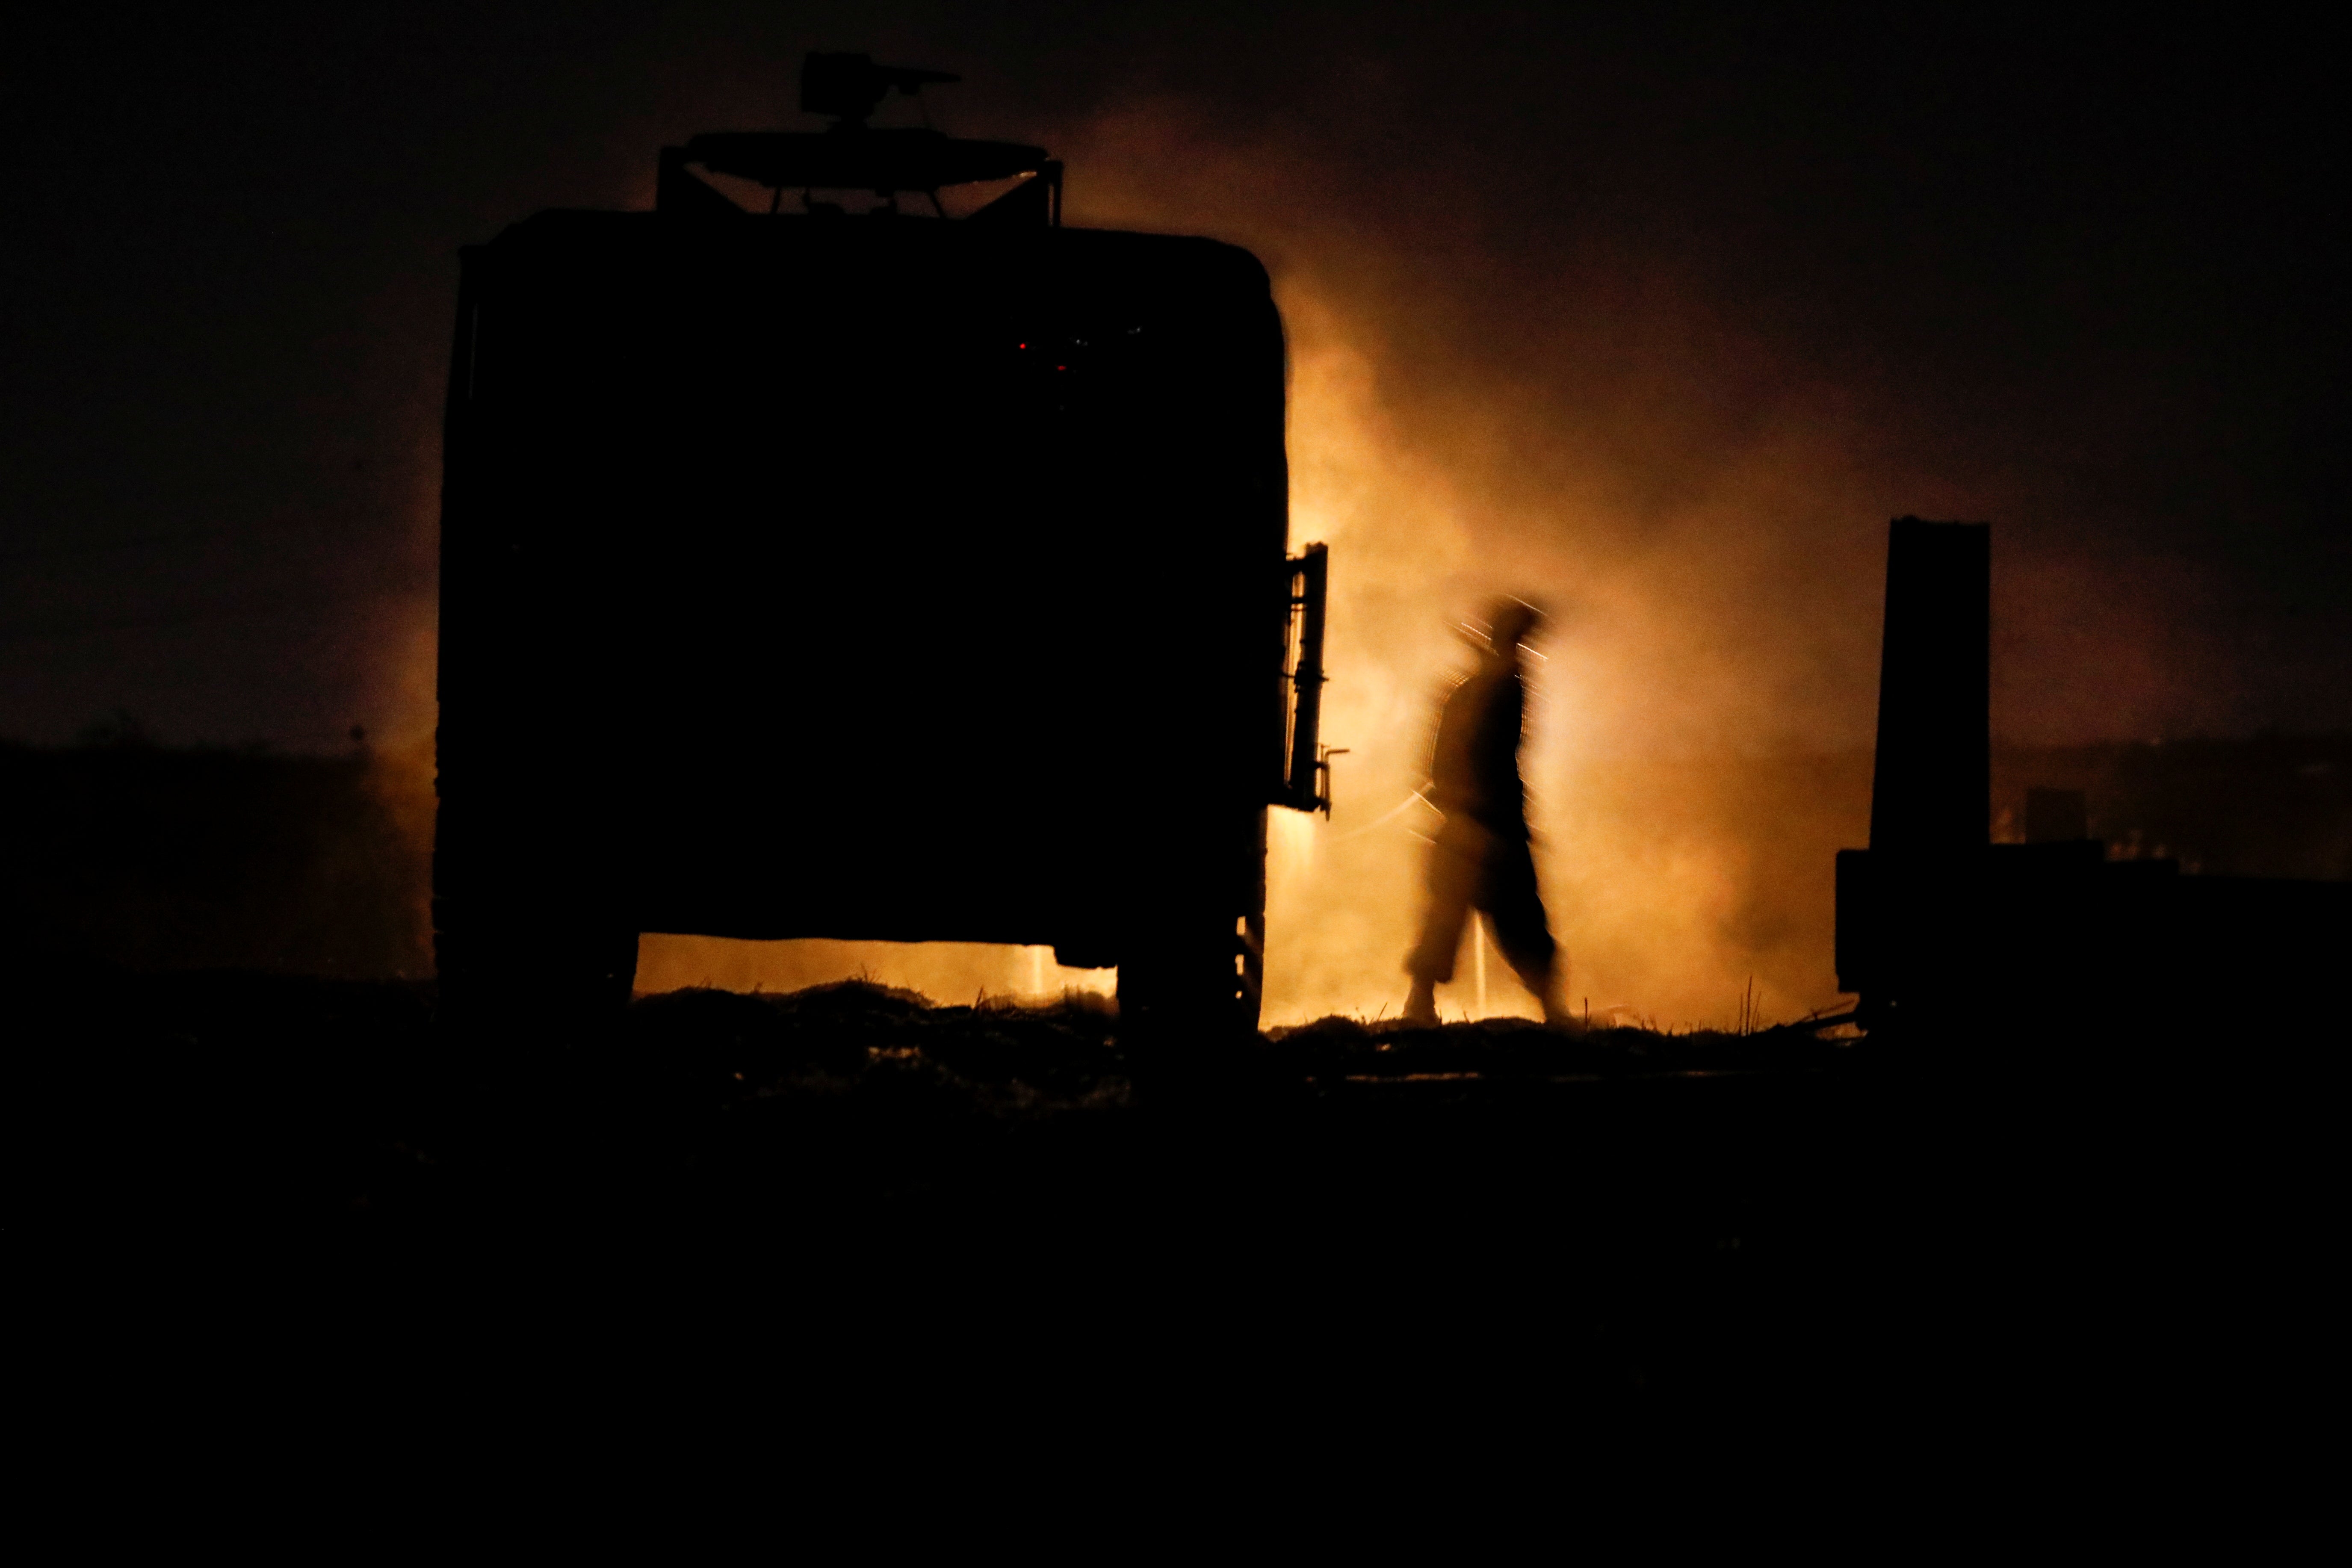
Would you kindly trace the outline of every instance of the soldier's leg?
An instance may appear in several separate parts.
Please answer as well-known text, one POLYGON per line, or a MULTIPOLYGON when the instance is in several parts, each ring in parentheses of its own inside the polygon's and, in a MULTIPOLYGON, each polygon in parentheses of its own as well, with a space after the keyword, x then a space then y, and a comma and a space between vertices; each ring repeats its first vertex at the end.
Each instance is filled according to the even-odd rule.
POLYGON ((1404 1012, 1407 1022, 1435 1023, 1433 992, 1435 985, 1451 982, 1464 931, 1479 885, 1483 847, 1465 826, 1448 822, 1430 849, 1427 869, 1427 898, 1420 938, 1407 960, 1406 968, 1413 982, 1404 1012))
POLYGON ((1540 1000, 1547 1022, 1564 1023, 1571 1021, 1565 999, 1568 963, 1549 929, 1529 846, 1524 838, 1498 841, 1486 862, 1477 900, 1486 915, 1497 946, 1523 984, 1540 1000))

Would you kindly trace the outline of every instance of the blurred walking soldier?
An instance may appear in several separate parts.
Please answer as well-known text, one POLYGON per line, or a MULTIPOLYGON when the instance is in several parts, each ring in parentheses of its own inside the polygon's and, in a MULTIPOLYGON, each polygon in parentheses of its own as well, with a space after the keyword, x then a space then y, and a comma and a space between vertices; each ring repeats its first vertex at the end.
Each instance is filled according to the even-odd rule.
POLYGON ((1409 1023, 1435 1024, 1434 986, 1451 982, 1465 923, 1475 910, 1485 913, 1496 943, 1524 984, 1541 1001, 1546 1022, 1567 1026, 1571 1021, 1564 1001, 1565 977, 1539 893, 1532 858, 1518 757, 1524 721, 1525 684, 1519 649, 1538 637, 1545 623, 1541 611, 1521 600, 1507 598, 1495 607, 1487 647, 1480 650, 1479 667, 1447 698, 1439 724, 1427 797, 1446 817, 1429 856, 1427 908, 1422 935, 1406 965, 1413 984, 1403 1015, 1409 1023))

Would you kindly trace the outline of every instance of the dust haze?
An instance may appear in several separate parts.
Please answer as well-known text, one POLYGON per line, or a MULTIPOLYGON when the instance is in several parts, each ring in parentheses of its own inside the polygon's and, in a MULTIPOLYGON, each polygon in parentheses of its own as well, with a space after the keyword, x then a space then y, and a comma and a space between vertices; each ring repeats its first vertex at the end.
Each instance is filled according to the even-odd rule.
MULTIPOLYGON (((1164 103, 1094 120, 1055 144, 1071 162, 1073 221, 1088 226, 1209 234, 1249 247, 1268 262, 1290 339, 1292 546, 1324 541, 1334 552, 1325 735, 1337 747, 1337 808, 1328 822, 1275 811, 1269 866, 1268 1023, 1394 1008, 1418 907, 1421 856, 1433 814, 1417 803, 1437 703, 1467 658, 1459 629, 1497 592, 1538 597, 1554 608, 1557 630, 1534 672, 1527 762, 1547 892, 1579 1004, 1675 1024, 1727 1020, 1752 976, 1769 1011, 1790 1016, 1831 1004, 1828 851, 1864 837, 1884 521, 1920 492, 1865 472, 1853 411, 1658 284, 1563 279, 1525 321, 1542 351, 1511 345, 1512 367, 1493 364, 1477 301, 1401 278, 1392 256, 1328 211, 1327 173, 1270 147, 1228 144, 1184 104, 1164 103), (1811 787, 1774 786, 1771 759, 1798 759, 1811 787), (1725 379, 1738 382, 1743 406, 1725 409, 1725 379)), ((648 936, 639 984, 781 987, 861 973, 946 996, 1108 984, 1026 952, 950 944, 761 943, 648 936)), ((1492 963, 1486 1011, 1535 1016, 1535 1003, 1492 963)), ((1472 965, 1439 998, 1446 1016, 1476 1010, 1472 965)))
MULTIPOLYGON (((1326 735, 1338 747, 1337 808, 1328 824, 1278 812, 1270 869, 1268 1019, 1393 1009, 1418 906, 1421 855, 1434 816, 1412 797, 1424 777, 1436 705, 1468 658, 1458 629, 1500 592, 1538 598, 1553 608, 1556 628, 1532 674, 1527 772, 1548 903, 1571 963, 1570 1002, 1683 1024, 1728 1018, 1751 974, 1772 1009, 1790 1016, 1836 1000, 1827 949, 1827 850, 1866 831, 1866 765, 1878 630, 1873 598, 1887 501, 1861 469, 1852 412, 1654 279, 1601 277, 1594 258, 1568 256, 1559 279, 1507 279, 1518 297, 1497 310, 1493 267, 1446 275, 1369 237, 1347 208, 1373 197, 1275 145, 1227 145, 1182 105, 1165 104, 1100 121, 1079 138, 1072 166, 1090 171, 1106 225, 1161 229, 1194 225, 1248 245, 1269 261, 1291 339, 1292 541, 1329 542, 1334 561, 1326 735), (1779 803, 1753 798, 1777 760, 1839 754, 1827 796, 1790 789, 1779 803), (1780 878, 1795 844, 1822 850, 1819 869, 1780 878)), ((1535 1002, 1490 963, 1486 1011, 1535 1016, 1535 1002)), ((1448 1016, 1476 1009, 1471 965, 1439 997, 1448 1016)))
MULTIPOLYGON (((1124 106, 1027 130, 1068 162, 1073 224, 1208 235, 1250 247, 1267 263, 1290 337, 1291 542, 1333 548, 1325 739, 1341 748, 1330 821, 1273 813, 1266 1022, 1393 1009, 1415 918, 1428 809, 1416 804, 1437 703, 1466 661, 1459 630, 1498 592, 1542 599, 1555 629, 1533 678, 1526 763, 1546 896, 1570 965, 1570 1005, 1667 1025, 1727 1023, 1752 982, 1768 1017, 1832 1006, 1831 852, 1864 842, 1885 520, 1899 513, 2013 522, 2049 510, 2045 470, 1953 441, 1866 360, 1746 313, 1691 268, 1604 225, 1542 246, 1511 242, 1518 197, 1449 189, 1440 170, 1340 148, 1307 110, 1244 122, 1185 96, 1140 94, 1124 106)), ((2126 733, 2227 707, 2195 575, 2156 555, 2122 563, 2009 530, 1997 548, 1997 720, 2015 733, 2126 733)), ((1043 950, 646 937, 639 985, 781 989, 859 974, 950 999, 1109 988, 1108 973, 1059 970, 1043 950)), ((1495 963, 1484 1010, 1535 1016, 1536 1006, 1495 963)), ((1479 1007, 1468 963, 1438 1000, 1447 1017, 1479 1007)), ((425 688, 410 656, 393 679, 408 693, 425 688)), ((650 185, 613 198, 647 205, 650 185)))

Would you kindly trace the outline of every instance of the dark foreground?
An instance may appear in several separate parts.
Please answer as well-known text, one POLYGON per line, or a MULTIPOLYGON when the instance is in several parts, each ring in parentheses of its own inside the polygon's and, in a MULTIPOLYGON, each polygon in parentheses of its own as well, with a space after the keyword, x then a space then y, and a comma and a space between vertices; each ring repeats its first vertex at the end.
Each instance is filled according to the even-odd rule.
MULTIPOLYGON (((357 1291, 402 1293, 425 1279, 565 1284, 567 1314, 637 1303, 877 1351, 876 1334, 954 1360, 1009 1356, 1069 1375, 1270 1357, 1302 1378, 1453 1378, 1509 1398, 1591 1400, 1650 1414, 1926 1407, 2003 1386, 2097 1412, 2179 1410, 2278 1390, 2298 1323, 2317 1310, 2319 1145, 2283 1135, 2301 1101, 2274 1072, 2257 1084, 2221 1062, 2069 1072, 2070 1040, 2020 1038, 1998 1057, 1781 1033, 1668 1037, 1621 1029, 1568 1040, 1515 1022, 1413 1031, 1329 1020, 1227 1050, 1137 1062, 1103 1011, 948 1008, 856 984, 767 998, 691 992, 643 999, 606 1039, 462 1044, 437 1033, 422 987, 214 974, 86 981, 40 1027, 64 1076, 26 1101, 90 1111, 59 1119, 30 1191, 42 1215, 89 1212, 88 1232, 123 1256, 196 1247, 215 1258, 327 1259, 357 1291)), ((718 1331, 692 1357, 768 1354, 718 1331)))

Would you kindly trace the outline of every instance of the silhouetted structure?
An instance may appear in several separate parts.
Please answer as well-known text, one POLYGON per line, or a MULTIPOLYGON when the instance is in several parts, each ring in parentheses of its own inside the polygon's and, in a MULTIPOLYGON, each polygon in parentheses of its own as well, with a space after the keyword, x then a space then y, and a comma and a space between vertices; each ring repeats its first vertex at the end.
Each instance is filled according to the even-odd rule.
POLYGON ((1520 600, 1505 600, 1496 607, 1477 668, 1450 694, 1443 710, 1433 750, 1429 799, 1445 816, 1428 862, 1428 898, 1422 934, 1406 964, 1413 983, 1404 1014, 1410 1022, 1435 1023, 1433 986, 1451 982, 1465 923, 1475 910, 1486 914, 1497 945, 1522 982, 1542 1001, 1548 1020, 1566 1021, 1555 942, 1549 930, 1532 858, 1518 754, 1523 734, 1525 693, 1519 647, 1536 636, 1542 624, 1541 613, 1520 600))
POLYGON ((2082 792, 2031 790, 2024 845, 1990 845, 1988 791, 1989 526, 1900 519, 1892 523, 1871 847, 1837 855, 1836 964, 1842 989, 1860 994, 1860 1019, 1874 1028, 1905 1022, 1941 1035, 2000 1015, 2036 1016, 2078 1036, 2148 1047, 2179 1040, 2251 1002, 2273 1026, 2298 1029, 2324 1025, 2333 1005, 2332 981, 2352 927, 2352 883, 2184 875, 2173 858, 2110 858, 2105 844, 2089 837, 2082 792))
POLYGON ((545 212, 466 252, 447 421, 443 542, 436 932, 446 1000, 460 1011, 527 988, 625 996, 638 932, 1051 943, 1068 965, 1118 965, 1129 1015, 1255 1019, 1263 938, 1265 807, 1318 805, 1322 548, 1287 559, 1283 331, 1262 267, 1246 252, 1209 240, 1060 227, 1059 168, 1038 149, 863 124, 884 91, 941 78, 875 67, 861 57, 812 57, 803 106, 842 117, 830 131, 704 135, 664 153, 655 213, 545 212), (903 194, 1018 176, 1022 182, 962 222, 900 213, 903 194), (745 212, 693 168, 769 185, 771 213, 745 212), (854 218, 825 190, 874 192, 886 204, 854 218))
POLYGON ((1873 911, 1868 931, 1875 969, 1872 1007, 1965 986, 1982 965, 1972 888, 1989 835, 1990 528, 1983 524, 1930 522, 1906 516, 1891 523, 1869 853, 1839 858, 1839 971, 1843 977, 1861 940, 1843 916, 1864 878, 1873 911))

